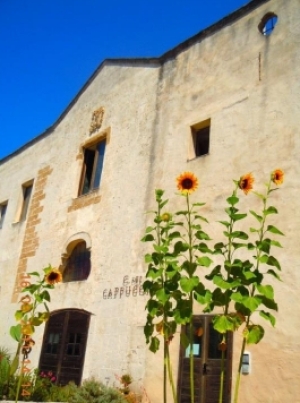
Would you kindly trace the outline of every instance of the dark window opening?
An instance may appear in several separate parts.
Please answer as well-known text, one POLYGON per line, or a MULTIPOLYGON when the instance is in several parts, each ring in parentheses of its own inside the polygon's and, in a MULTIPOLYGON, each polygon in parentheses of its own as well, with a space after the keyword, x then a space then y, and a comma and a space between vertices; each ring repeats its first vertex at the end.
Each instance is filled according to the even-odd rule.
POLYGON ((58 352, 58 347, 60 339, 60 334, 58 333, 51 333, 48 335, 48 339, 46 343, 45 349, 45 353, 48 354, 57 354, 58 352))
POLYGON ((0 230, 3 226, 3 225, 7 209, 8 202, 6 202, 1 204, 0 205, 0 230))
POLYGON ((195 155, 196 157, 208 154, 209 152, 209 146, 210 130, 210 126, 207 126, 199 129, 195 128, 192 128, 193 134, 193 139, 195 155))
POLYGON ((67 355, 79 356, 80 354, 80 353, 81 333, 70 333, 69 336, 69 340, 67 346, 67 355))
POLYGON ((259 30, 263 35, 268 36, 272 33, 278 21, 278 17, 276 14, 269 12, 271 13, 267 13, 262 19, 258 27, 259 30))
POLYGON ((99 188, 102 173, 104 157, 106 144, 106 140, 104 140, 99 143, 95 145, 84 150, 84 161, 83 166, 82 177, 80 186, 79 195, 83 195, 89 193, 95 189, 99 188))
POLYGON ((63 282, 81 281, 87 279, 90 273, 91 266, 90 255, 90 251, 86 247, 86 242, 82 241, 75 246, 70 255, 67 261, 63 275, 63 282))
POLYGON ((26 219, 27 214, 30 200, 32 192, 33 186, 32 182, 31 184, 22 186, 23 198, 22 208, 20 217, 20 221, 22 221, 26 219))

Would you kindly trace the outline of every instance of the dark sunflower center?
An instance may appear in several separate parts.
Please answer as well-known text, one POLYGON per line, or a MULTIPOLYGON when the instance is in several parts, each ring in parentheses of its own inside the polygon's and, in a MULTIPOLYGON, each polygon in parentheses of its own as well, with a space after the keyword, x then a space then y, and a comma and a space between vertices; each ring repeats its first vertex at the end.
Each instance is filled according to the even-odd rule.
POLYGON ((52 273, 54 272, 50 273, 50 274, 48 278, 50 281, 56 280, 58 278, 58 274, 56 273, 52 273))
POLYGON ((249 180, 246 179, 242 180, 241 187, 243 189, 247 188, 248 186, 248 181, 249 180))
POLYGON ((184 180, 183 178, 182 185, 183 189, 187 189, 188 190, 192 188, 193 186, 193 181, 189 178, 185 178, 184 180))

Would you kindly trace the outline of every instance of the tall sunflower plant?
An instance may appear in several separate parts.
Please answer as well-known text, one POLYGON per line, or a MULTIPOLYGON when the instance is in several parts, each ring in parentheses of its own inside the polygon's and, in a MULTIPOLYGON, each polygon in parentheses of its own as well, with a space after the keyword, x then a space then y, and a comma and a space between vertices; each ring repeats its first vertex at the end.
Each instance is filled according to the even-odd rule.
MULTIPOLYGON (((164 353, 164 385, 163 389, 164 403, 167 401, 167 377, 170 383, 174 402, 177 402, 177 398, 169 352, 169 346, 175 335, 178 325, 185 325, 189 326, 188 336, 182 335, 182 343, 185 347, 189 346, 193 337, 193 327, 192 323, 193 305, 195 299, 208 302, 210 297, 196 272, 199 266, 208 267, 212 261, 205 253, 211 252, 205 242, 211 238, 203 229, 203 224, 207 224, 207 219, 200 214, 199 210, 205 203, 191 203, 190 194, 198 188, 198 179, 191 172, 185 172, 177 178, 177 186, 180 193, 178 194, 184 198, 185 209, 172 214, 165 209, 169 200, 163 198, 164 191, 160 189, 155 191, 157 208, 153 213, 154 217, 154 225, 147 227, 145 236, 141 238, 143 242, 151 242, 153 250, 145 255, 145 261, 148 265, 146 280, 143 285, 144 291, 150 296, 146 305, 147 319, 144 329, 146 340, 151 351, 155 353, 159 350, 162 337, 164 353)), ((194 363, 193 349, 190 348, 190 375, 192 403, 194 401, 194 363)))
POLYGON ((50 291, 54 288, 56 284, 62 281, 62 273, 50 265, 43 269, 43 273, 34 272, 23 274, 19 285, 22 287, 20 301, 19 299, 20 306, 15 313, 15 319, 18 323, 10 327, 10 336, 18 343, 16 352, 10 368, 10 375, 15 375, 19 370, 19 376, 17 385, 16 402, 18 401, 20 392, 25 397, 29 392, 27 391, 29 384, 22 384, 24 375, 30 372, 28 365, 30 361, 28 357, 35 343, 32 337, 36 327, 41 325, 47 321, 49 317, 49 311, 48 304, 51 300, 50 295, 50 291), (33 277, 36 282, 31 282, 33 277))
MULTIPOLYGON (((275 318, 271 312, 279 308, 274 299, 274 290, 267 280, 270 276, 280 280, 279 272, 281 268, 279 262, 273 255, 273 248, 281 248, 280 242, 275 237, 284 235, 276 226, 266 223, 274 214, 278 214, 277 209, 269 203, 272 194, 283 182, 284 174, 282 170, 276 168, 271 174, 264 193, 253 192, 260 201, 262 206, 259 214, 250 208, 249 212, 242 212, 238 209, 240 200, 238 192, 242 191, 246 195, 253 190, 254 178, 251 173, 241 176, 239 180, 235 180, 233 192, 226 200, 227 204, 225 211, 227 218, 219 223, 224 227, 223 235, 225 239, 210 248, 211 239, 202 226, 209 223, 198 211, 205 203, 192 203, 190 194, 198 188, 198 179, 192 172, 184 172, 177 179, 177 188, 184 199, 185 209, 172 213, 165 211, 168 200, 162 200, 164 190, 156 190, 157 209, 154 213, 154 225, 147 227, 143 242, 151 242, 153 251, 145 255, 145 261, 148 265, 144 289, 150 295, 146 305, 147 319, 144 329, 146 340, 152 352, 158 351, 162 336, 164 347, 164 403, 167 399, 166 385, 167 373, 173 392, 173 401, 178 402, 170 362, 169 345, 173 338, 179 325, 187 325, 189 330, 187 336, 181 335, 181 343, 185 348, 193 345, 194 331, 192 320, 195 304, 201 304, 203 312, 213 314, 213 328, 222 335, 222 342, 218 345, 222 355, 220 376, 219 403, 223 402, 225 371, 225 363, 228 333, 236 331, 243 325, 243 339, 234 394, 234 403, 238 403, 238 395, 243 355, 247 344, 257 344, 264 337, 264 329, 262 325, 253 323, 252 318, 255 312, 274 326, 275 318), (241 222, 251 217, 257 222, 256 226, 250 227, 248 232, 239 228, 241 222), (203 274, 203 279, 199 277, 199 267, 210 271, 203 274), (208 269, 216 259, 219 264, 214 264, 212 269, 208 269), (211 285, 205 287, 204 282, 211 285)), ((195 403, 193 349, 190 347, 190 393, 191 403, 195 403)))
POLYGON ((209 274, 204 277, 211 281, 214 287, 210 304, 205 310, 212 313, 217 306, 223 313, 214 316, 213 323, 214 328, 223 335, 219 403, 223 402, 223 389, 225 368, 224 364, 226 352, 226 337, 228 333, 242 328, 242 344, 234 393, 234 403, 238 402, 239 389, 241 376, 243 355, 245 351, 246 345, 259 343, 264 336, 265 331, 262 325, 253 321, 253 317, 255 313, 275 327, 276 319, 271 311, 278 311, 278 306, 274 298, 274 289, 270 283, 270 277, 280 280, 281 265, 273 253, 274 249, 282 247, 277 237, 285 235, 275 226, 268 222, 279 212, 270 202, 273 193, 283 183, 284 175, 283 170, 277 169, 271 173, 268 181, 265 185, 264 193, 253 192, 260 202, 261 206, 261 212, 249 210, 250 216, 245 212, 240 212, 239 207, 240 199, 237 192, 241 191, 246 195, 253 190, 255 179, 251 173, 244 175, 234 182, 234 189, 231 195, 227 200, 225 211, 227 218, 219 223, 224 227, 224 241, 214 244, 214 255, 221 255, 223 259, 223 264, 217 264, 209 274), (256 224, 246 232, 239 229, 241 221, 252 217, 256 224))

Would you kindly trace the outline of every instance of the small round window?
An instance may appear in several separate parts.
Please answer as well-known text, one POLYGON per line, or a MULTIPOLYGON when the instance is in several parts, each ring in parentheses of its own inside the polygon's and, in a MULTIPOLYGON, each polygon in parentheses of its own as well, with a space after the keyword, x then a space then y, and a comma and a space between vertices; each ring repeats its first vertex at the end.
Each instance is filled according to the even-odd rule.
POLYGON ((278 21, 278 16, 275 14, 270 12, 265 15, 258 26, 259 31, 265 36, 269 36, 273 31, 278 21))

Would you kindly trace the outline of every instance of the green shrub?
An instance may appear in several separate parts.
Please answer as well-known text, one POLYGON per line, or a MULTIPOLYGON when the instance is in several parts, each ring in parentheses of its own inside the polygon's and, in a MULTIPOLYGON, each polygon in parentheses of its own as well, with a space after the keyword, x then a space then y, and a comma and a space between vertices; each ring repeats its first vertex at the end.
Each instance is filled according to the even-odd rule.
POLYGON ((105 386, 94 378, 92 378, 84 381, 82 385, 76 389, 74 393, 69 399, 69 403, 126 403, 125 398, 120 393, 117 389, 110 387, 105 386))
POLYGON ((50 401, 53 402, 70 402, 71 396, 77 391, 77 387, 74 382, 70 382, 69 384, 64 386, 52 385, 51 389, 50 390, 50 401))
POLYGON ((10 372, 10 355, 7 349, 2 347, 0 347, 0 398, 2 398, 5 396, 7 397, 8 393, 8 389, 10 372))

